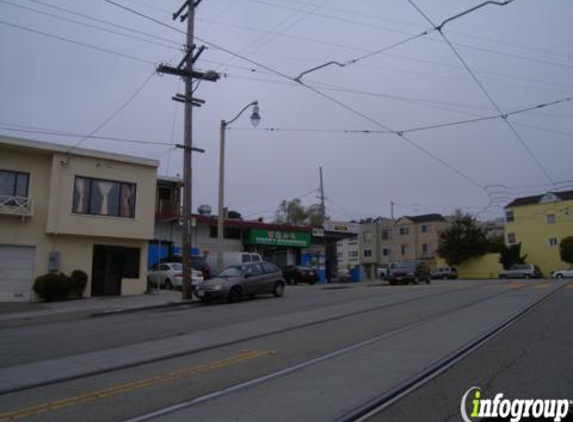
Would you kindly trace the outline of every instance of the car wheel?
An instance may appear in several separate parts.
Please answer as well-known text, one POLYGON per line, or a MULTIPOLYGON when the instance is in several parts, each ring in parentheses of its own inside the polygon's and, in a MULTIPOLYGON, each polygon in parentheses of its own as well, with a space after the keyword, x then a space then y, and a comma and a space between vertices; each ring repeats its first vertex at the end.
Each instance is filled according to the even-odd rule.
POLYGON ((237 286, 235 286, 230 289, 227 299, 227 302, 231 303, 235 303, 239 301, 241 296, 241 288, 237 286))
POLYGON ((524 279, 530 279, 530 275, 526 274, 524 277, 524 279))
POLYGON ((276 297, 282 297, 284 293, 284 283, 280 281, 278 281, 275 283, 272 294, 276 297))
POLYGON ((209 297, 204 297, 200 298, 200 301, 204 304, 208 304, 212 302, 212 299, 209 297))
POLYGON ((173 288, 172 282, 168 279, 166 279, 165 282, 165 289, 172 290, 173 288))
POLYGON ((413 282, 413 284, 418 285, 419 283, 419 279, 416 275, 416 277, 414 277, 413 282))
POLYGON ((502 279, 506 279, 507 278, 506 275, 500 275, 499 278, 502 279))
POLYGON ((429 285, 431 281, 430 277, 429 277, 427 278, 426 279, 426 284, 428 284, 429 285))
POLYGON ((446 276, 445 274, 442 278, 444 279, 442 280, 447 280, 448 278, 447 274, 446 276))
POLYGON ((556 278, 560 279, 563 278, 563 274, 558 274, 557 273, 556 278))

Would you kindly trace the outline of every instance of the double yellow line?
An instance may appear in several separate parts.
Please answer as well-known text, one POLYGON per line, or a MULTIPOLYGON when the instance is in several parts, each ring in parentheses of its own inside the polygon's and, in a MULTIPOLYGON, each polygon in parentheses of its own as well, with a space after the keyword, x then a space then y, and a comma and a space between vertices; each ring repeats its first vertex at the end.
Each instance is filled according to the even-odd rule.
POLYGON ((190 377, 230 366, 269 355, 274 354, 274 352, 266 351, 244 351, 239 354, 220 360, 198 365, 140 380, 121 384, 111 387, 75 396, 59 400, 44 403, 8 412, 0 413, 0 422, 6 422, 24 418, 92 402, 102 399, 108 398, 162 384, 170 383, 178 379, 190 377))

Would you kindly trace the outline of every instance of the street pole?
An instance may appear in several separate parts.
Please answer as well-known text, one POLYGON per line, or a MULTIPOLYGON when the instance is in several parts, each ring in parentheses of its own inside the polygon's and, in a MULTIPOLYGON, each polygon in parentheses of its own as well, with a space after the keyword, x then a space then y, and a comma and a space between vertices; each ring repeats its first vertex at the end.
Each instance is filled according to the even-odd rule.
MULTIPOLYGON (((192 71, 194 59, 192 54, 187 54, 186 67, 188 74, 185 78, 185 96, 188 100, 185 103, 184 142, 183 154, 184 158, 183 169, 184 186, 183 187, 183 219, 182 250, 183 283, 182 286, 182 299, 187 300, 192 299, 191 278, 191 273, 192 223, 192 128, 193 106, 190 100, 193 93, 192 81, 193 83, 192 71)), ((186 47, 188 52, 193 50, 194 40, 194 29, 195 7, 193 0, 188 2, 187 28, 186 47)))
POLYGON ((222 271, 223 263, 224 222, 224 179, 225 157, 225 142, 226 122, 221 119, 220 130, 220 148, 219 171, 219 184, 218 207, 217 234, 217 241, 218 245, 217 254, 217 270, 219 273, 222 271))
MULTIPOLYGON (((324 191, 323 178, 322 167, 319 167, 320 183, 320 189, 321 211, 323 224, 323 228, 326 219, 325 202, 324 191)), ((324 262, 325 276, 325 280, 328 284, 330 282, 330 278, 327 269, 327 236, 325 230, 323 239, 324 241, 324 262)))
POLYGON ((227 126, 237 120, 248 108, 252 107, 253 111, 250 119, 253 126, 255 127, 259 124, 260 120, 258 101, 256 100, 244 106, 241 110, 234 118, 228 121, 221 120, 220 127, 220 148, 219 171, 219 184, 218 207, 217 230, 217 266, 218 272, 221 272, 223 268, 223 254, 224 232, 224 179, 225 157, 225 136, 227 126))

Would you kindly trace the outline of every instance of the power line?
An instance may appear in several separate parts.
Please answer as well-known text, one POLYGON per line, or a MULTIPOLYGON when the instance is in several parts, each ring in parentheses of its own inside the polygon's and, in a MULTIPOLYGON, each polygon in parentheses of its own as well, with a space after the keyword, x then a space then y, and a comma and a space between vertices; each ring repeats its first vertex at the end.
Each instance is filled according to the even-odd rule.
POLYGON ((170 43, 180 47, 182 43, 180 42, 149 33, 125 26, 114 23, 113 22, 77 12, 70 9, 44 2, 40 0, 26 0, 52 9, 60 11, 79 17, 97 22, 130 32, 170 43))
POLYGON ((8 131, 17 132, 36 134, 49 135, 64 137, 93 139, 96 140, 107 140, 111 141, 136 144, 170 146, 177 148, 174 144, 168 142, 150 141, 117 137, 102 136, 81 134, 75 133, 44 129, 22 126, 24 125, 13 125, 4 123, 0 123, 0 129, 8 131), (20 126, 18 127, 9 127, 11 126, 20 126))
POLYGON ((80 25, 83 27, 87 27, 112 34, 117 35, 128 38, 147 43, 171 49, 179 49, 174 46, 161 43, 144 38, 128 34, 123 33, 96 25, 94 25, 61 16, 22 5, 15 4, 9 1, 5 0, 0 0, 0 3, 6 4, 23 10, 27 10, 38 14, 51 17, 60 20, 80 25))
POLYGON ((82 138, 74 145, 70 148, 68 148, 67 153, 71 152, 72 150, 76 148, 89 138, 100 130, 112 120, 131 103, 144 88, 156 73, 154 70, 136 90, 133 94, 129 96, 127 100, 107 118, 103 121, 93 130, 87 135, 82 138))
MULTIPOLYGON (((436 28, 444 40, 481 90, 488 99, 489 101, 502 116, 504 113, 482 83, 477 77, 470 67, 443 32, 443 25, 453 19, 451 18, 447 19, 438 26, 436 26, 430 18, 415 4, 413 0, 407 0, 428 22, 436 28)), ((548 180, 554 184, 554 181, 547 170, 526 143, 519 133, 507 118, 507 114, 503 119, 512 133, 542 171, 548 180)), ((459 15, 460 16, 488 4, 495 4, 500 6, 504 6, 515 0, 508 0, 504 2, 488 1, 483 3, 459 15)))
POLYGON ((110 54, 135 61, 155 66, 156 63, 146 59, 141 58, 128 54, 104 48, 81 42, 68 38, 45 32, 0 20, 0 24, 17 29, 24 31, 33 33, 44 36, 50 38, 88 48, 93 50, 110 54))

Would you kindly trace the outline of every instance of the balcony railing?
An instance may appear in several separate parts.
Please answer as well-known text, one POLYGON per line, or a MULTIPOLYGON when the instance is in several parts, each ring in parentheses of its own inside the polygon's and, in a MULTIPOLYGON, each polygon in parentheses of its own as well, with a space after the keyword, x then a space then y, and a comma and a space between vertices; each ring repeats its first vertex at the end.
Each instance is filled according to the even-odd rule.
POLYGON ((27 217, 32 216, 34 211, 33 206, 34 204, 32 199, 27 197, 4 196, 0 195, 0 214, 14 215, 16 216, 27 217))

